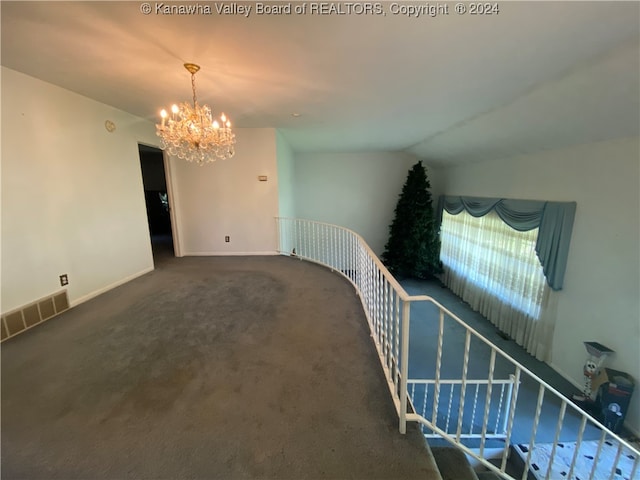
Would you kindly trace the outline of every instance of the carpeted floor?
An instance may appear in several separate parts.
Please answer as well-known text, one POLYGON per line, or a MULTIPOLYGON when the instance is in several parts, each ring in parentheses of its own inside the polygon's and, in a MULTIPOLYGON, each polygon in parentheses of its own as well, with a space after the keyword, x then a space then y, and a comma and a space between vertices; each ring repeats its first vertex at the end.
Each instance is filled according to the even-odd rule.
POLYGON ((2 479, 232 479, 239 478, 344 479, 439 478, 429 451, 414 424, 405 436, 398 434, 397 419, 359 301, 348 281, 322 267, 284 257, 194 257, 159 261, 155 271, 83 304, 2 345, 2 479))

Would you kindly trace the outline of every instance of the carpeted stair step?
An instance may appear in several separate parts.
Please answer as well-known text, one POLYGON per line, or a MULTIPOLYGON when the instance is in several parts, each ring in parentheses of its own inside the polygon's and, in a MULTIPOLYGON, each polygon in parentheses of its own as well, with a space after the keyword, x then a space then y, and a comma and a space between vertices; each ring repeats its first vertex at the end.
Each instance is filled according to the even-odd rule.
POLYGON ((485 471, 483 472, 476 472, 476 477, 477 475, 478 480, 501 480, 501 477, 495 473, 490 471, 485 471))
POLYGON ((443 480, 478 480, 478 477, 471 467, 465 454, 459 449, 452 447, 432 447, 431 450, 443 480))
MULTIPOLYGON (((510 454, 506 466, 506 473, 514 478, 522 479, 524 468, 524 463, 515 451, 512 445, 510 448, 510 454)), ((484 470, 476 473, 478 480, 497 480, 501 479, 501 476, 489 470, 484 470)), ((499 468, 501 464, 501 459, 496 458, 489 460, 492 464, 499 468)), ((536 480, 534 475, 529 471, 527 475, 527 480, 536 480)))

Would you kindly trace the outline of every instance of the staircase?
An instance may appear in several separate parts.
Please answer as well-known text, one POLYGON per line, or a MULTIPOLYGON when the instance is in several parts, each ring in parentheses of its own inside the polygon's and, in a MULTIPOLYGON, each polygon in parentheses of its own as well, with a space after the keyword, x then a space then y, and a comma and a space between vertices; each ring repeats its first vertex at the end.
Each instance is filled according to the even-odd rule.
MULTIPOLYGON (((476 467, 475 471, 471 465, 467 456, 459 449, 455 447, 430 447, 432 453, 443 480, 501 480, 500 476, 482 466, 476 467)), ((506 473, 514 478, 522 478, 524 465, 516 453, 512 451, 506 466, 506 473)), ((489 460, 499 468, 499 460, 493 461, 489 460)), ((533 476, 529 473, 528 480, 535 480, 533 476)))

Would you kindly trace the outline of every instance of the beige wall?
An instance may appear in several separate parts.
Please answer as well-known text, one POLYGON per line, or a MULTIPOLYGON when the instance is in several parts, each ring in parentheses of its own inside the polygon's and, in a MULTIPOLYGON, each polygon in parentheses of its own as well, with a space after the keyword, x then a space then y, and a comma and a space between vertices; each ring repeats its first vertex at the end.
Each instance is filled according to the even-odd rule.
POLYGON ((282 135, 278 132, 276 136, 278 176, 279 217, 288 217, 292 218, 296 216, 295 210, 294 191, 294 154, 290 147, 282 135))
MULTIPOLYGON (((294 183, 296 213, 297 217, 340 225, 353 230, 362 236, 376 254, 381 255, 388 238, 389 226, 393 218, 394 210, 409 170, 418 160, 411 155, 400 153, 371 152, 366 153, 316 154, 299 154, 295 156, 294 183)), ((427 174, 431 180, 430 170, 427 174)))
POLYGON ((274 129, 235 129, 237 141, 235 157, 210 164, 200 166, 175 158, 169 159, 181 251, 181 255, 237 255, 274 254, 277 248, 275 218, 278 214, 278 168, 276 154, 276 133, 274 129), (260 175, 266 175, 268 179, 265 183, 257 180, 260 175), (224 241, 225 235, 230 237, 229 244, 224 241))
POLYGON ((2 270, 1 311, 5 312, 61 289, 58 276, 64 273, 69 275, 69 299, 75 304, 152 269, 153 265, 146 215, 137 142, 155 143, 155 131, 152 123, 58 87, 3 67, 2 71, 2 234, 2 270), (105 120, 112 120, 118 128, 111 134, 105 129, 105 120))
POLYGON ((613 141, 596 143, 515 158, 466 165, 441 170, 441 188, 447 194, 578 202, 563 291, 559 292, 557 319, 552 349, 552 367, 577 384, 582 384, 582 367, 587 356, 582 341, 597 341, 616 351, 608 366, 630 373, 638 383, 626 424, 640 431, 640 190, 640 149, 638 137, 613 141))

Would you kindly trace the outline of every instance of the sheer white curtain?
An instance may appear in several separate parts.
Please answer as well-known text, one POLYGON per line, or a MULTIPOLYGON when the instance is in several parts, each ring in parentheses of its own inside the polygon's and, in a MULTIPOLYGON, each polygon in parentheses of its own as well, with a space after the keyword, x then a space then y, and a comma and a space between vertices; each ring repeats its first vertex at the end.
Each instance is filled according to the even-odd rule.
POLYGON ((535 252, 538 229, 522 232, 516 231, 502 221, 494 210, 482 217, 476 218, 464 211, 454 216, 444 211, 441 229, 441 258, 444 268, 443 281, 450 289, 498 327, 540 360, 549 360, 555 311, 551 306, 552 293, 545 279, 542 266, 535 252))

